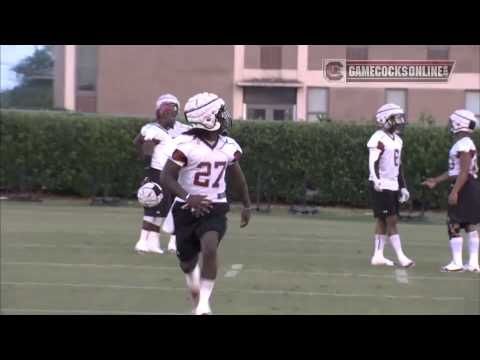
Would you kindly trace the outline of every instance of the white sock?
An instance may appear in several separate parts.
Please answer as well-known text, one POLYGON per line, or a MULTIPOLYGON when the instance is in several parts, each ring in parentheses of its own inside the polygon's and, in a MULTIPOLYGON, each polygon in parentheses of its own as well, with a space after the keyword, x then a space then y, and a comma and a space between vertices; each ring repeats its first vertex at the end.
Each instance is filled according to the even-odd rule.
POLYGON ((462 251, 463 242, 463 238, 460 236, 456 237, 451 238, 450 243, 451 250, 452 254, 452 258, 454 263, 459 266, 463 266, 462 251))
POLYGON ((381 234, 375 234, 374 239, 375 247, 374 252, 374 256, 378 256, 383 257, 385 241, 385 235, 381 234))
POLYGON ((160 240, 160 236, 159 232, 149 231, 147 231, 147 235, 146 239, 149 249, 161 249, 160 240))
POLYGON ((390 242, 396 254, 399 261, 405 260, 407 258, 405 254, 403 252, 401 244, 401 240, 399 234, 395 234, 390 236, 390 242))
POLYGON ((146 243, 148 235, 148 231, 143 229, 142 228, 139 240, 140 242, 144 242, 146 243))
POLYGON ((198 307, 208 307, 209 305, 209 299, 213 290, 215 281, 213 280, 203 279, 203 277, 200 281, 200 294, 198 307))
POLYGON ((137 248, 140 250, 147 250, 147 248, 148 242, 147 244, 148 231, 142 229, 140 235, 139 239, 136 245, 136 249, 137 248))
POLYGON ((469 264, 472 265, 476 266, 478 265, 479 257, 478 259, 479 251, 479 236, 478 231, 473 231, 468 233, 469 239, 469 256, 470 254, 469 264))
POLYGON ((190 290, 198 290, 200 287, 200 268, 198 264, 197 262, 197 264, 192 272, 185 275, 186 277, 186 281, 187 285, 190 290))
POLYGON ((175 247, 176 249, 176 237, 175 235, 171 235, 170 238, 168 246, 171 247, 175 247))

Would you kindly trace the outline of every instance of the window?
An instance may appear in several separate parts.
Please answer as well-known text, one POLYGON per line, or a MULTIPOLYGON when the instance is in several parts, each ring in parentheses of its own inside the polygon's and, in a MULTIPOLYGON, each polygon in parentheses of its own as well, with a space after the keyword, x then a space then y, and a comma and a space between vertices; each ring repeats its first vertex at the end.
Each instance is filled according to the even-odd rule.
POLYGON ((445 60, 449 59, 449 46, 428 46, 427 49, 427 59, 430 60, 445 60))
POLYGON ((78 45, 77 48, 76 59, 77 63, 76 68, 76 84, 77 90, 84 91, 96 91, 97 69, 97 46, 93 45, 78 45))
POLYGON ((273 120, 279 121, 278 120, 282 121, 286 119, 286 110, 282 109, 273 109, 273 120))
POLYGON ((368 60, 368 46, 347 46, 346 56, 347 60, 368 60))
POLYGON ((480 91, 466 91, 465 96, 465 108, 470 111, 472 111, 475 115, 478 121, 480 121, 480 91))
POLYGON ((385 97, 386 103, 391 103, 395 104, 399 106, 404 110, 405 114, 407 113, 407 90, 405 89, 386 89, 386 95, 385 97))
POLYGON ((253 120, 277 120, 279 121, 296 120, 296 108, 297 88, 283 87, 244 87, 243 93, 245 97, 243 97, 246 108, 246 114, 248 119, 253 120))
POLYGON ((261 46, 260 51, 260 67, 263 69, 281 69, 282 65, 282 46, 261 46))
POLYGON ((266 118, 266 110, 264 109, 252 108, 248 108, 247 113, 247 119, 254 120, 265 120, 266 118))
POLYGON ((307 119, 309 121, 317 121, 328 116, 328 110, 329 92, 328 88, 308 88, 307 119))

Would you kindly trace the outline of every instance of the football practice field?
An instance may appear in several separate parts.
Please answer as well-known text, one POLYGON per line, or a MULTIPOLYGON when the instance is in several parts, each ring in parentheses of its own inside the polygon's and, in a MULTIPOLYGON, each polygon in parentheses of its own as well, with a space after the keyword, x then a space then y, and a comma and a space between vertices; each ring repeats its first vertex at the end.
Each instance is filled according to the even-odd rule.
MULTIPOLYGON (((239 210, 234 208, 229 214, 229 229, 220 246, 220 268, 211 303, 214 314, 480 314, 480 275, 469 273, 442 273, 438 270, 450 260, 444 214, 428 214, 425 222, 400 222, 399 229, 406 254, 417 262, 414 269, 376 268, 369 265, 372 248, 373 220, 368 210, 323 208, 314 216, 288 214, 287 209, 277 208, 269 214, 252 213, 250 226, 239 229, 239 210)), ((139 236, 142 209, 136 206, 113 207, 89 206, 87 201, 51 200, 36 203, 1 201, 1 297, 0 310, 2 314, 190 314, 191 306, 183 276, 174 255, 138 255, 132 250, 139 236)), ((394 260, 391 248, 387 243, 386 256, 394 260)), ((166 248, 168 236, 161 235, 162 248, 166 248)), ((468 255, 468 243, 464 240, 464 260, 468 255)))

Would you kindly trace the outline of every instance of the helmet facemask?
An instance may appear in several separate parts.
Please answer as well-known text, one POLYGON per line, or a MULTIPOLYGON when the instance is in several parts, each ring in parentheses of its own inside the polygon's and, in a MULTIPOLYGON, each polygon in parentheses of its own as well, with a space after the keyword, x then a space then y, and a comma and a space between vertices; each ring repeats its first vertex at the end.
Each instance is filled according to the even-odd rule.
POLYGON ((221 123, 220 132, 226 131, 232 127, 232 117, 226 106, 227 105, 222 105, 218 112, 215 119, 221 123))
POLYGON ((383 127, 386 130, 392 133, 394 133, 398 134, 402 133, 406 124, 406 122, 405 118, 403 114, 394 114, 396 115, 391 115, 386 121, 383 127))

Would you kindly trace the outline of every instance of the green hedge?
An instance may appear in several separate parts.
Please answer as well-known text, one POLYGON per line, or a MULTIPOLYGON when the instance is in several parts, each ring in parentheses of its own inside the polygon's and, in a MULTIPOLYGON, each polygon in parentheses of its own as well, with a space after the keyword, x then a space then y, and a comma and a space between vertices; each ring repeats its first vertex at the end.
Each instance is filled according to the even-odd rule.
POLYGON ((137 160, 131 142, 145 120, 139 119, 49 112, 35 112, 1 111, 2 132, 1 145, 1 171, 0 176, 2 187, 14 190, 31 190, 45 186, 50 192, 88 196, 95 194, 130 196, 139 182, 141 174, 141 165, 137 160))
MULTIPOLYGON (((12 190, 24 190, 37 189, 44 185, 51 192, 89 196, 93 194, 128 197, 133 195, 142 176, 141 164, 137 159, 131 142, 146 119, 47 112, 23 112, 2 110, 1 114, 1 164, 0 179, 2 187, 12 190)), ((375 130, 375 126, 331 123, 245 122, 237 121, 230 133, 244 149, 244 156, 241 163, 248 180, 253 195, 261 184, 263 196, 271 195, 273 201, 291 203, 299 200, 304 192, 305 179, 320 190, 316 202, 320 204, 358 206, 367 206, 368 151, 365 144, 375 130)), ((447 152, 451 143, 446 128, 409 125, 405 131, 403 161, 407 180, 413 199, 418 200, 425 196, 432 208, 444 207, 446 199, 446 185, 442 186, 434 191, 423 192, 420 182, 426 177, 444 172, 447 166, 447 152)), ((476 145, 480 148, 480 131, 473 134, 476 145)))

